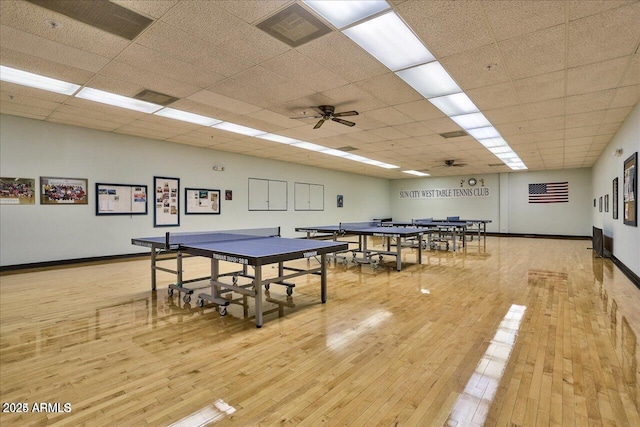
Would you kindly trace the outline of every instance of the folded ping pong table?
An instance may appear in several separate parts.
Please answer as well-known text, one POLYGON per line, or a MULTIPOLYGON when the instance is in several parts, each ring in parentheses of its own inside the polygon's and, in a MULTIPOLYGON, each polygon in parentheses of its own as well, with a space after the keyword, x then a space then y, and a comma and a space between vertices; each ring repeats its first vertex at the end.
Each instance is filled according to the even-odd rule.
POLYGON ((417 257, 417 262, 422 263, 422 242, 423 230, 415 228, 387 226, 382 226, 382 221, 378 220, 373 221, 361 222, 341 223, 337 225, 322 226, 300 227, 294 229, 299 232, 306 232, 309 239, 319 234, 332 235, 335 242, 339 236, 344 236, 348 234, 357 235, 359 240, 357 250, 353 250, 353 257, 352 261, 357 264, 371 264, 374 268, 378 268, 378 261, 382 260, 384 255, 396 256, 396 269, 401 272, 402 265, 401 252, 402 246, 401 241, 410 239, 417 240, 416 248, 418 252, 417 257), (386 242, 386 250, 377 250, 367 247, 368 236, 382 237, 384 242, 386 242), (396 246, 395 251, 391 251, 391 240, 396 238, 396 246), (358 257, 356 253, 361 253, 363 257, 358 257))
POLYGON ((155 275, 157 270, 175 273, 178 278, 178 282, 169 286, 169 294, 176 290, 190 296, 194 291, 183 287, 182 274, 182 254, 205 257, 211 260, 211 272, 209 277, 192 279, 188 282, 209 279, 211 294, 202 293, 198 295, 198 306, 202 307, 205 300, 216 304, 221 315, 225 314, 229 300, 220 296, 223 291, 232 291, 255 298, 255 323, 259 329, 263 322, 262 299, 263 295, 262 287, 268 288, 273 283, 287 286, 287 295, 291 294, 294 285, 284 282, 288 279, 307 274, 321 274, 321 302, 325 303, 327 299, 326 254, 346 250, 348 245, 342 242, 281 238, 279 227, 268 228, 194 233, 168 233, 160 237, 133 238, 131 244, 151 248, 152 290, 156 285, 155 275), (243 272, 239 274, 252 279, 251 286, 236 286, 236 275, 232 284, 220 282, 219 261, 235 263, 243 266, 243 272), (163 252, 176 252, 177 267, 175 271, 157 266, 157 255, 163 252), (315 258, 320 255, 319 266, 304 269, 285 267, 284 262, 299 259, 315 258), (261 266, 278 263, 278 276, 274 278, 263 278, 261 266), (246 266, 253 266, 254 276, 247 275, 246 266))

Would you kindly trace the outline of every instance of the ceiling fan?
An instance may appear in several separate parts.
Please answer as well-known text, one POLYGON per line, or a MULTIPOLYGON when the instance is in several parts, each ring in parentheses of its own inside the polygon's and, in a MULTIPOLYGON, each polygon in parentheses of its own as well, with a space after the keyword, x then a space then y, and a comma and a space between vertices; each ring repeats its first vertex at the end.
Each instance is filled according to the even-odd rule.
POLYGON ((443 165, 435 166, 436 168, 440 168, 445 167, 443 168, 456 167, 463 167, 468 165, 464 163, 455 163, 455 160, 444 160, 444 164, 443 165))
POLYGON ((335 107, 328 105, 321 105, 312 107, 318 114, 311 116, 308 115, 296 117, 292 117, 292 119, 303 119, 316 118, 320 119, 316 124, 313 129, 318 129, 323 125, 325 121, 330 120, 337 122, 350 127, 354 126, 356 124, 353 122, 341 119, 340 117, 351 116, 355 116, 359 114, 357 111, 348 111, 335 113, 335 107))

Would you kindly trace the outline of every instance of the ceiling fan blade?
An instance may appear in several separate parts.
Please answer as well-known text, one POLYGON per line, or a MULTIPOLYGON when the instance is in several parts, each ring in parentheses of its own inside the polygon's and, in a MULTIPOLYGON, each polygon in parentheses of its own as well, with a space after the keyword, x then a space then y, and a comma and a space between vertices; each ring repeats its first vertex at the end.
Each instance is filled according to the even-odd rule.
POLYGON ((353 122, 337 118, 333 117, 331 120, 342 124, 351 127, 355 125, 355 123, 353 122))
POLYGON ((332 116, 336 117, 353 116, 359 115, 360 114, 356 111, 348 111, 344 112, 336 113, 332 116))
POLYGON ((317 122, 313 129, 317 129, 321 127, 325 121, 325 119, 323 118, 317 122))
POLYGON ((313 119, 325 117, 322 115, 308 115, 304 116, 290 117, 292 119, 313 119))

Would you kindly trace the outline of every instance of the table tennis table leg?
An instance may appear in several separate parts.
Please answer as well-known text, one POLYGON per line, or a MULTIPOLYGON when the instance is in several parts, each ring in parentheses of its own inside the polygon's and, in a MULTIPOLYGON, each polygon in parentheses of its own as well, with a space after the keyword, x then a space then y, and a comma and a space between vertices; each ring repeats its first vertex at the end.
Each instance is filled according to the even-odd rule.
POLYGON ((401 241, 401 237, 398 237, 397 244, 396 259, 397 257, 396 265, 397 263, 397 271, 401 271, 402 266, 401 257, 401 250, 402 246, 401 241))
POLYGON ((219 260, 215 259, 216 258, 211 258, 211 295, 214 299, 219 297, 219 291, 218 286, 215 285, 219 277, 219 260))
POLYGON ((262 267, 259 263, 255 266, 254 279, 255 307, 255 320, 257 328, 261 328, 263 323, 262 302, 262 267))
POLYGON ((326 281, 327 283, 326 272, 326 254, 322 253, 324 254, 321 254, 321 301, 322 303, 326 303, 327 299, 327 286, 326 281))
POLYGON ((422 250, 423 240, 423 236, 424 235, 420 234, 418 236, 418 264, 421 264, 422 262, 422 250))
POLYGON ((157 257, 156 248, 152 246, 151 253, 151 288, 152 290, 156 290, 156 269, 157 257))

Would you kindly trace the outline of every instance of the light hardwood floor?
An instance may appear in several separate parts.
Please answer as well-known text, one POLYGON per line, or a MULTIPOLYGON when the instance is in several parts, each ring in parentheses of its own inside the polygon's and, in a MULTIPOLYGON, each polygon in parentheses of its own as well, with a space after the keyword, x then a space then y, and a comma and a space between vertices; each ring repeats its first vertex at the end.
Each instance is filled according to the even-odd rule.
MULTIPOLYGON (((487 237, 486 249, 473 242, 461 253, 427 251, 421 265, 408 264, 398 273, 391 258, 382 268, 330 266, 328 302, 320 305, 318 276, 299 278, 292 298, 272 284, 268 309, 263 328, 257 330, 252 318, 252 306, 231 305, 227 316, 221 317, 212 305, 201 309, 166 294, 169 274, 159 273, 158 291, 150 291, 149 259, 5 275, 0 277, 0 399, 7 410, 10 403, 28 403, 29 413, 0 413, 0 426, 56 425, 137 426, 199 425, 384 426, 640 426, 638 338, 640 331, 640 291, 608 260, 594 258, 589 241, 487 237), (39 403, 59 403, 61 412, 30 412, 39 403)), ((208 273, 208 261, 192 258, 185 261, 186 276, 208 273)), ((415 261, 415 253, 406 250, 405 261, 415 261)))

